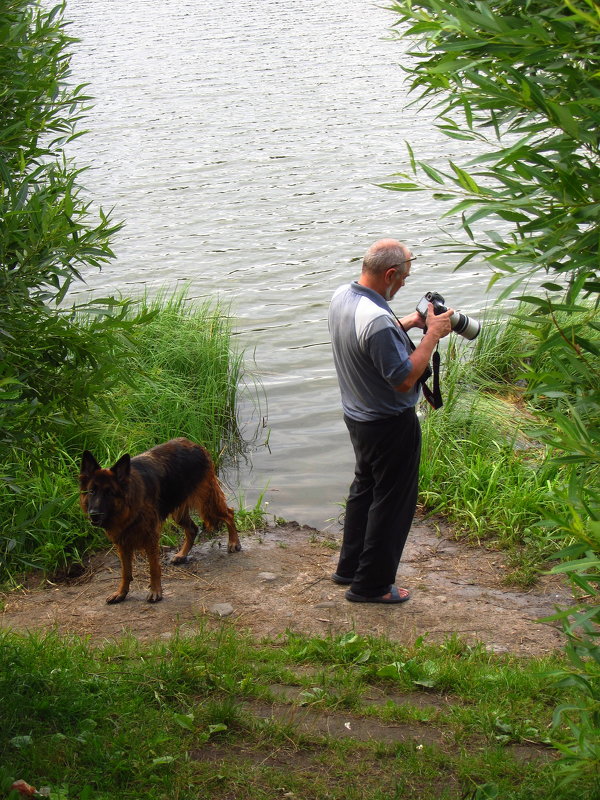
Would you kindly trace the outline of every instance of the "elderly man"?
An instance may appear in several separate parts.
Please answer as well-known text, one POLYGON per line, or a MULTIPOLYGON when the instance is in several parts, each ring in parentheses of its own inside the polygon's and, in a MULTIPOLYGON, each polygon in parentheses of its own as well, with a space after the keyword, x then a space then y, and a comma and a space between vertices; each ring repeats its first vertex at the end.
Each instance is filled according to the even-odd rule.
POLYGON ((342 547, 333 582, 350 585, 345 596, 349 601, 397 604, 409 599, 409 592, 394 585, 397 569, 416 508, 421 440, 420 427, 415 408, 430 358, 440 339, 450 333, 452 309, 435 317, 431 303, 426 321, 416 311, 398 320, 388 304, 408 278, 414 258, 406 245, 394 239, 384 239, 373 244, 365 255, 359 280, 338 288, 331 300, 329 315, 334 361, 340 387, 344 418, 355 453, 355 475, 347 500, 342 547), (407 334, 412 327, 426 330, 416 349, 407 334))

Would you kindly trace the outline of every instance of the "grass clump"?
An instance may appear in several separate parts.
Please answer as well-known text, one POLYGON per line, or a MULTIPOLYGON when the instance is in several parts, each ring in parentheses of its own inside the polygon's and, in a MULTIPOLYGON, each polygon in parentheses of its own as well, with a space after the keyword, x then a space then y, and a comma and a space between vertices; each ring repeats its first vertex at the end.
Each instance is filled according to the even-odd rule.
POLYGON ((542 564, 557 549, 551 531, 538 526, 541 519, 556 515, 561 507, 558 488, 564 480, 561 469, 552 459, 552 451, 535 436, 535 405, 526 402, 522 374, 523 355, 526 351, 524 332, 517 318, 506 321, 491 321, 484 324, 480 335, 474 343, 465 343, 452 335, 449 340, 442 377, 444 407, 428 414, 423 425, 423 447, 420 501, 429 514, 441 513, 451 522, 456 533, 473 541, 508 550, 511 581, 526 586, 534 580, 542 564))
POLYGON ((223 458, 233 458, 241 448, 236 416, 237 393, 242 374, 242 356, 232 347, 232 322, 225 308, 217 303, 205 302, 198 304, 189 301, 184 291, 169 295, 163 291, 153 298, 145 298, 140 305, 140 311, 150 319, 134 336, 130 360, 131 381, 120 386, 110 399, 111 408, 118 409, 118 416, 111 427, 111 419, 105 415, 100 417, 100 430, 86 429, 86 441, 91 447, 104 448, 107 460, 116 457, 126 446, 133 454, 177 436, 185 436, 204 445, 210 452, 217 466, 223 458))

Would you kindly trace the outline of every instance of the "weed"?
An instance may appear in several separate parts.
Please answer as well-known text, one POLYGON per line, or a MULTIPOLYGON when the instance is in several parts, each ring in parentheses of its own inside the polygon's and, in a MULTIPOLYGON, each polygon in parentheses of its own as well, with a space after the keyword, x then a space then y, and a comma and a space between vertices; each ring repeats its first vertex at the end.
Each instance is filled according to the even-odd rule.
POLYGON ((547 448, 532 437, 532 415, 524 405, 517 383, 520 359, 524 349, 523 334, 514 321, 485 323, 474 346, 452 339, 447 347, 442 383, 446 400, 442 409, 428 412, 423 424, 423 447, 420 501, 429 513, 441 513, 451 522, 456 534, 474 541, 509 550, 511 557, 511 578, 524 587, 534 581, 543 562, 556 550, 551 531, 537 527, 540 517, 554 514, 559 506, 557 487, 561 480, 560 470, 550 460, 547 448))

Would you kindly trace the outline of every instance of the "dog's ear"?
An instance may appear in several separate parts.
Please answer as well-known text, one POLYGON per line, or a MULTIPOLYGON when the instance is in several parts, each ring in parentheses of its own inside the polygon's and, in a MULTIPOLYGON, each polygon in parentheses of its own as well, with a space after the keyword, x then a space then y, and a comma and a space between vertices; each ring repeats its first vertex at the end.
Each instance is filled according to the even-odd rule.
POLYGON ((80 478, 81 482, 90 478, 94 472, 101 468, 99 464, 90 451, 86 450, 82 455, 81 466, 81 473, 80 478))
POLYGON ((130 465, 131 463, 131 459, 129 454, 125 454, 119 459, 111 469, 113 473, 118 481, 125 481, 129 477, 131 469, 130 465))

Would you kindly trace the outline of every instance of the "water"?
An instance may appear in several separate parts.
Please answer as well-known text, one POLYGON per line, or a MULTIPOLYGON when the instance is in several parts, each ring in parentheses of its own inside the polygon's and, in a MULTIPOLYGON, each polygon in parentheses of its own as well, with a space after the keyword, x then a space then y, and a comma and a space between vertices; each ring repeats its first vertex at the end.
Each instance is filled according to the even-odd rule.
POLYGON ((127 0, 71 0, 67 10, 71 34, 82 40, 74 46, 73 81, 87 82, 96 102, 85 123, 90 132, 72 145, 77 164, 91 166, 83 181, 94 201, 127 225, 113 242, 118 258, 101 272, 85 275, 89 290, 133 294, 186 281, 194 298, 217 298, 229 305, 236 320, 236 341, 246 352, 249 389, 240 405, 240 421, 248 435, 259 428, 263 443, 252 455, 252 464, 224 477, 231 490, 251 506, 263 491, 271 514, 324 528, 337 517, 351 478, 353 459, 341 414, 326 322, 329 298, 336 287, 358 275, 358 260, 373 241, 386 235, 404 239, 418 257, 408 285, 393 302, 399 316, 410 311, 424 292, 434 288, 467 314, 479 314, 490 274, 478 266, 452 274, 454 262, 432 248, 437 218, 444 208, 424 195, 392 193, 376 186, 407 166, 405 138, 428 160, 460 154, 461 145, 438 135, 426 114, 409 108, 402 70, 404 45, 388 40, 393 14, 365 0, 298 0, 293 5, 276 0, 127 0), (254 377, 260 382, 263 398, 258 411, 252 400, 254 377))

